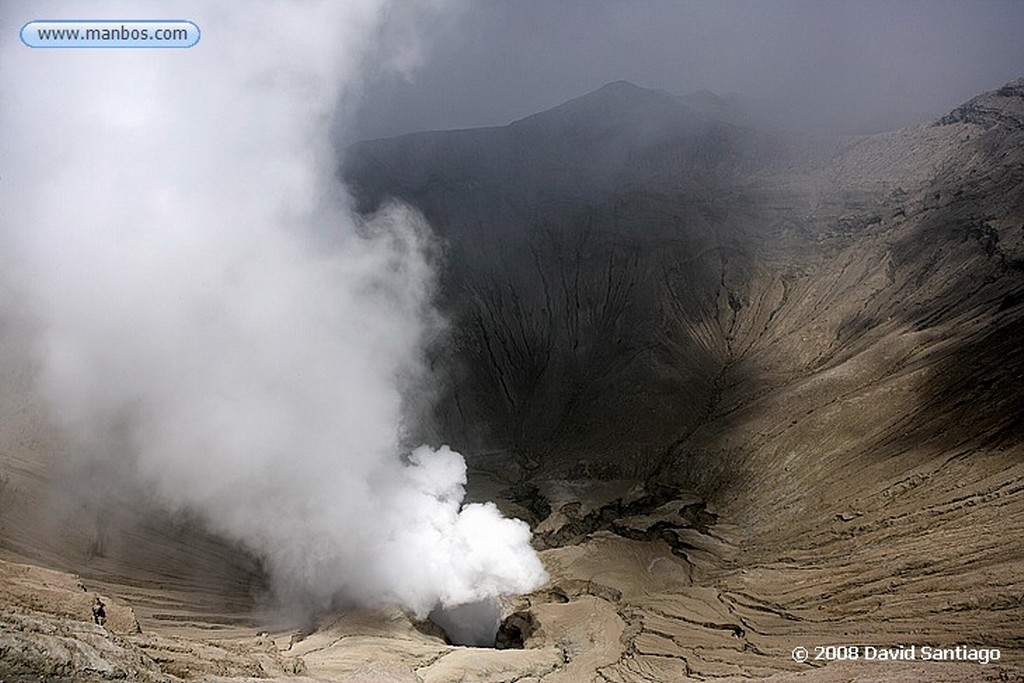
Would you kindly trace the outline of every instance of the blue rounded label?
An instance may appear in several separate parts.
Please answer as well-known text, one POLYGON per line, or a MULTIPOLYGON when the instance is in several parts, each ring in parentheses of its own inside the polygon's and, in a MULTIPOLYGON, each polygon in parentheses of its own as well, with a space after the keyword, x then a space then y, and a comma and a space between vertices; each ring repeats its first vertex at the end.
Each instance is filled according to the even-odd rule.
POLYGON ((195 23, 185 20, 34 20, 22 27, 20 34, 23 44, 33 48, 188 48, 197 44, 200 38, 200 29, 195 23))

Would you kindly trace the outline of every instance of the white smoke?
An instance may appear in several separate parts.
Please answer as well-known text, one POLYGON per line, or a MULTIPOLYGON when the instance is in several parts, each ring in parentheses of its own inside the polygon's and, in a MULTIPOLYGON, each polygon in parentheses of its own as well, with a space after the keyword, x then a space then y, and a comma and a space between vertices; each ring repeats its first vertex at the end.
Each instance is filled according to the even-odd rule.
POLYGON ((392 206, 365 225, 354 218, 337 183, 329 135, 338 101, 360 87, 360 73, 369 68, 411 69, 410 22, 417 12, 409 1, 200 3, 196 4, 21 4, 2 18, 2 235, 8 273, 38 327, 39 389, 84 458, 127 455, 138 480, 154 487, 166 507, 199 513, 214 529, 245 544, 265 559, 277 586, 318 601, 342 597, 365 604, 399 604, 424 617, 435 606, 454 606, 532 590, 546 579, 524 523, 503 518, 493 504, 463 506, 466 463, 451 450, 421 447, 401 460, 402 387, 421 372, 423 348, 437 322, 429 304, 434 278, 426 255, 427 229, 410 209, 392 206), (32 50, 11 39, 26 20, 44 18, 136 18, 191 19, 204 31, 200 44, 189 50, 32 50))

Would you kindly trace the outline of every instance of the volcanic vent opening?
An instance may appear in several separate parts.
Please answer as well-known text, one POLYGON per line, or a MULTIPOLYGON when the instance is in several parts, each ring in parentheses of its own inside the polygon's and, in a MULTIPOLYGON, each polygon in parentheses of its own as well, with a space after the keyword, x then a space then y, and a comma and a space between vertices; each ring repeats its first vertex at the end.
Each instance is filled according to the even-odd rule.
POLYGON ((501 607, 495 599, 489 598, 480 601, 447 608, 437 607, 428 614, 428 620, 442 630, 448 642, 454 645, 478 647, 495 647, 496 639, 501 622, 501 607))
POLYGON ((486 648, 505 649, 523 649, 525 641, 536 631, 536 619, 530 611, 516 611, 503 619, 501 607, 496 599, 489 598, 484 600, 448 608, 437 607, 428 616, 428 623, 439 629, 446 642, 452 645, 486 648))

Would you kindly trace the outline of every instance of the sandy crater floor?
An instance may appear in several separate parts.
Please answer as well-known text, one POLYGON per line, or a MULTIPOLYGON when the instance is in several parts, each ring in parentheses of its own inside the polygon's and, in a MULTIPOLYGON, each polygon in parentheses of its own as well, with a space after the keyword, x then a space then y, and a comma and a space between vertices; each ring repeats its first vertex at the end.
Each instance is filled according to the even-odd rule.
MULTIPOLYGON (((978 604, 938 606, 926 613, 892 578, 892 550, 883 540, 862 550, 862 556, 830 557, 824 547, 818 560, 795 553, 791 559, 767 563, 741 562, 742 529, 718 517, 693 495, 664 487, 653 493, 634 481, 603 482, 590 496, 575 482, 547 481, 537 488, 554 510, 535 530, 551 580, 541 591, 507 602, 506 611, 529 610, 537 627, 520 650, 453 647, 418 626, 403 612, 358 610, 321 615, 314 626, 284 625, 242 600, 217 602, 188 586, 141 575, 120 584, 12 562, 0 563, 0 680, 207 680, 424 681, 600 681, 747 680, 754 677, 770 681, 1024 680, 1020 650, 1019 607, 1011 597, 959 596, 978 604), (837 644, 891 646, 910 642, 949 645, 960 642, 1001 648, 1001 660, 989 664, 918 661, 794 662, 792 649, 837 644), (978 609, 1007 618, 993 629, 996 642, 982 642, 977 631, 978 609), (89 605, 97 594, 109 604, 105 628, 89 623, 89 605)), ((956 577, 932 577, 937 592, 955 593, 956 577)), ((871 513, 857 510, 856 522, 870 527, 871 513)), ((924 536, 945 543, 941 533, 924 536)))

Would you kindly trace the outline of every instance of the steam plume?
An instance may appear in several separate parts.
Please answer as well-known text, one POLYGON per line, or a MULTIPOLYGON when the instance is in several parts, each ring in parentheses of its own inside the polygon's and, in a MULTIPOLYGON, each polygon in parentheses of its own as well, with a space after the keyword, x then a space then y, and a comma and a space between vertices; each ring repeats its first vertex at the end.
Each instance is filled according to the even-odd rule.
POLYGON ((421 370, 422 349, 436 323, 430 304, 433 276, 426 254, 427 226, 409 209, 394 205, 364 224, 355 219, 335 181, 328 133, 338 101, 359 86, 359 74, 371 64, 411 69, 410 3, 368 2, 240 2, 224 9, 221 3, 153 5, 57 6, 7 8, 2 29, 8 38, 29 18, 139 17, 190 18, 205 32, 192 50, 31 50, 5 39, 2 46, 3 236, 9 272, 38 328, 39 389, 84 458, 127 457, 139 481, 152 485, 167 507, 198 512, 218 531, 246 544, 265 559, 278 586, 320 601, 341 595, 366 604, 400 604, 424 616, 437 605, 453 606, 531 590, 546 578, 523 523, 502 518, 493 504, 461 506, 467 469, 460 454, 422 447, 401 460, 402 387, 421 370))

